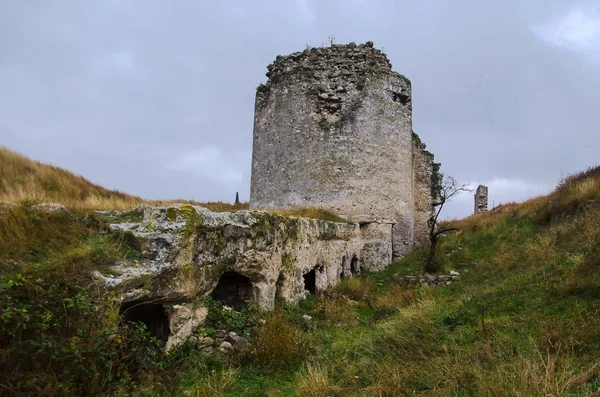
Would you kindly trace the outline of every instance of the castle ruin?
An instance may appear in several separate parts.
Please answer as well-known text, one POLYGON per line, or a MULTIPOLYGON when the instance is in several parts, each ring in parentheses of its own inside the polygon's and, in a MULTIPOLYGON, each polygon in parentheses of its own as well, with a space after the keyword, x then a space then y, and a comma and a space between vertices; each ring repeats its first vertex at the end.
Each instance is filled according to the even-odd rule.
POLYGON ((112 230, 131 234, 143 248, 139 260, 117 264, 106 274, 96 271, 95 276, 120 292, 122 301, 120 311, 125 319, 142 322, 168 348, 184 343, 204 323, 209 309, 200 297, 210 296, 236 310, 249 299, 264 309, 272 309, 277 301, 296 304, 310 294, 318 294, 363 270, 381 270, 427 238, 427 221, 432 213, 434 190, 439 178, 433 156, 412 130, 411 81, 393 71, 385 55, 368 43, 313 49, 279 58, 269 67, 267 84, 259 86, 256 96, 250 209, 291 209, 299 207, 318 207, 332 211, 352 221, 347 223, 283 216, 267 211, 212 212, 203 207, 181 204, 164 207, 143 206, 129 211, 103 211, 112 230))
POLYGON ((488 187, 483 185, 479 185, 474 196, 474 213, 476 214, 482 212, 488 211, 488 187))
MULTIPOLYGON (((278 56, 273 64, 268 66, 268 81, 257 88, 255 108, 250 208, 264 210, 315 207, 322 208, 359 223, 364 235, 380 242, 371 248, 387 258, 388 263, 403 256, 427 238, 427 221, 431 213, 438 165, 412 129, 411 81, 394 71, 385 54, 374 48, 372 42, 360 45, 353 44, 309 49, 286 56, 278 56)), ((367 256, 376 255, 367 248, 363 260, 364 266, 368 268, 367 256)))

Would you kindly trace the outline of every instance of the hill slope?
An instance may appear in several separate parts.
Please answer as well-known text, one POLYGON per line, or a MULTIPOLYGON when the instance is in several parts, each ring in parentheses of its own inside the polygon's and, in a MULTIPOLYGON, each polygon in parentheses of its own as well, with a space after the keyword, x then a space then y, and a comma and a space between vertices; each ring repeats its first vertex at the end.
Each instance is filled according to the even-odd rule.
MULTIPOLYGON (((118 306, 92 279, 90 270, 126 259, 139 259, 139 244, 129 236, 108 230, 101 216, 84 211, 45 213, 23 206, 0 213, 0 391, 14 394, 55 395, 130 395, 255 396, 396 396, 411 395, 444 396, 526 396, 599 395, 600 389, 600 167, 565 179, 552 194, 519 204, 509 204, 455 223, 461 231, 442 240, 437 258, 441 271, 458 270, 463 279, 443 288, 408 288, 402 285, 403 276, 417 274, 425 254, 417 251, 383 271, 345 280, 334 289, 321 296, 311 296, 297 307, 280 307, 269 313, 242 313, 239 318, 226 311, 211 311, 211 319, 222 324, 220 328, 242 324, 251 316, 261 315, 266 321, 252 330, 252 349, 244 354, 226 356, 206 353, 191 343, 168 353, 155 349, 142 329, 120 325, 118 306)), ((214 334, 216 330, 208 328, 201 332, 214 334)))
POLYGON ((108 190, 66 170, 53 166, 33 161, 4 147, 0 147, 0 201, 9 202, 19 202, 23 200, 33 200, 58 203, 71 207, 118 208, 133 208, 144 201, 140 198, 117 191, 108 190))
POLYGON ((0 202, 14 202, 31 201, 53 203, 60 203, 70 208, 81 209, 109 209, 122 210, 134 208, 141 204, 158 205, 164 205, 172 203, 187 203, 201 205, 215 211, 228 211, 247 208, 247 204, 240 204, 236 206, 222 202, 202 203, 186 200, 147 200, 118 191, 110 190, 92 183, 84 178, 71 172, 58 167, 31 160, 4 147, 0 147, 0 202))
MULTIPOLYGON (((443 270, 459 270, 463 279, 447 287, 407 289, 399 283, 404 275, 415 274, 423 263, 424 252, 416 252, 382 272, 345 281, 327 295, 280 315, 292 329, 301 313, 313 316, 314 329, 300 332, 300 342, 296 346, 302 358, 283 360, 286 366, 282 369, 281 358, 274 353, 285 349, 285 342, 276 342, 271 354, 277 358, 241 366, 233 380, 228 376, 222 377, 223 395, 380 396, 424 395, 441 396, 525 396, 600 395, 600 167, 565 179, 552 194, 519 204, 511 204, 456 222, 461 231, 447 237, 440 247, 437 260, 443 270)), ((280 333, 267 322, 262 331, 275 337, 280 333)))

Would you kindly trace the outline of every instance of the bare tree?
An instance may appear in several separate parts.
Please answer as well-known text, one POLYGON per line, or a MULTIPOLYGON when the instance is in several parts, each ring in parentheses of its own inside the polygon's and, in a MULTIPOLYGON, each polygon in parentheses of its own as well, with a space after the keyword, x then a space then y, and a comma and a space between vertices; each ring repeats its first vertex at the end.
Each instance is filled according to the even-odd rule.
POLYGON ((423 271, 430 273, 436 271, 435 257, 437 245, 441 236, 449 232, 459 230, 450 224, 439 228, 438 222, 443 206, 455 196, 461 192, 466 191, 472 191, 467 184, 459 185, 453 177, 449 176, 440 175, 439 181, 441 181, 435 188, 437 197, 435 197, 432 210, 432 214, 428 220, 428 224, 430 244, 429 251, 426 261, 423 267, 423 271))

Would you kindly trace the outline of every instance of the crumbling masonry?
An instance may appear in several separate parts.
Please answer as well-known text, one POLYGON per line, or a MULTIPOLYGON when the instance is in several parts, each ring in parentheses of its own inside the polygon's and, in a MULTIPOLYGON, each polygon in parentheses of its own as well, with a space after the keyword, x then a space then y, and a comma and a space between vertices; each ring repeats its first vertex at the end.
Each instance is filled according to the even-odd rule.
POLYGON ((484 212, 488 210, 488 187, 483 185, 479 185, 474 196, 474 214, 484 212))
MULTIPOLYGON (((259 86, 256 95, 250 209, 287 209, 301 207, 317 207, 326 209, 359 223, 364 232, 383 243, 373 249, 384 251, 389 262, 402 256, 427 238, 427 222, 432 210, 433 187, 437 178, 437 164, 412 129, 411 83, 407 78, 393 71, 387 56, 368 43, 361 45, 335 45, 325 48, 314 48, 286 56, 278 56, 273 64, 269 65, 266 84, 259 86)), ((368 268, 369 247, 361 259, 362 267, 368 268)))

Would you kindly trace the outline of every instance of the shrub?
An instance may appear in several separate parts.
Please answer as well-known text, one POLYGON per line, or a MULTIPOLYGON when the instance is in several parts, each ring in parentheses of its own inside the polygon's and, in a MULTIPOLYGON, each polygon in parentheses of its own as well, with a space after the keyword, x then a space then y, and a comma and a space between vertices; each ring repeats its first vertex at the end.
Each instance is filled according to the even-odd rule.
POLYGON ((240 312, 224 306, 223 303, 209 296, 205 298, 205 303, 208 310, 207 316, 205 320, 206 327, 217 329, 224 329, 230 331, 241 332, 246 328, 254 326, 257 322, 260 313, 257 305, 249 300, 245 300, 245 304, 240 312))

